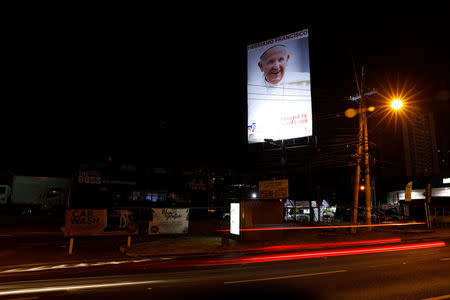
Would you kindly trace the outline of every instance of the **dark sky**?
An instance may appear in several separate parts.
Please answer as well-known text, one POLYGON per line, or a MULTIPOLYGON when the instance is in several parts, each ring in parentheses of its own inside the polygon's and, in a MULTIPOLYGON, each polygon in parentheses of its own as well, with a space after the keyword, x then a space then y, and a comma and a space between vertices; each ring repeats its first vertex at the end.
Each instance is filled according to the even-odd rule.
POLYGON ((1 123, 8 140, 6 152, 21 161, 47 156, 48 162, 58 155, 66 160, 95 153, 122 151, 138 152, 144 156, 166 149, 174 153, 206 151, 225 154, 242 148, 246 111, 246 45, 307 28, 310 33, 310 51, 313 101, 317 102, 316 113, 320 115, 341 111, 347 97, 356 93, 352 59, 358 70, 364 65, 367 71, 367 85, 373 87, 382 86, 389 77, 411 80, 425 86, 448 78, 448 23, 439 7, 411 10, 382 6, 360 10, 336 6, 324 11, 322 7, 266 7, 261 4, 252 10, 230 5, 169 7, 40 7, 36 12, 13 9, 5 31, 9 33, 4 44, 8 52, 3 57, 4 92, 1 123))

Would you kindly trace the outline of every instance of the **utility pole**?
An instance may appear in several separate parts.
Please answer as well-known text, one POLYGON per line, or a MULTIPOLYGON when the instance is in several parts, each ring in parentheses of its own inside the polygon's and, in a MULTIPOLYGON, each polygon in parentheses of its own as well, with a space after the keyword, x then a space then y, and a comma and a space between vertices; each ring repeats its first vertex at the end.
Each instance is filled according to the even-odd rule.
MULTIPOLYGON (((361 89, 358 84, 359 95, 349 98, 350 100, 355 101, 359 99, 359 124, 358 141, 356 160, 357 158, 353 203, 353 211, 351 223, 355 226, 357 223, 358 203, 359 193, 359 187, 362 152, 364 153, 365 196, 366 218, 366 224, 371 226, 371 195, 370 172, 369 145, 368 139, 367 118, 367 111, 366 96, 368 96, 377 93, 376 91, 364 92, 364 68, 362 68, 361 83, 361 89)), ((354 234, 356 231, 356 227, 351 230, 354 234)), ((371 227, 369 226, 367 231, 371 231, 371 227)))
MULTIPOLYGON (((357 225, 358 205, 359 194, 360 176, 360 166, 362 154, 362 144, 361 144, 363 128, 363 121, 362 116, 363 115, 359 114, 359 129, 357 139, 357 151, 356 158, 355 179, 354 184, 353 205, 353 209, 351 217, 351 225, 357 225)), ((356 233, 356 227, 352 227, 351 231, 352 233, 356 233)), ((361 102, 359 110, 361 111, 361 102)))
MULTIPOLYGON (((365 178, 365 185, 366 219, 366 224, 371 226, 371 196, 370 173, 370 167, 369 150, 368 135, 367 120, 366 99, 364 93, 362 93, 360 102, 363 108, 364 108, 362 112, 363 120, 364 134, 363 132, 364 155, 364 162, 365 170, 364 168, 365 178)), ((371 231, 371 227, 369 226, 367 231, 371 231)))

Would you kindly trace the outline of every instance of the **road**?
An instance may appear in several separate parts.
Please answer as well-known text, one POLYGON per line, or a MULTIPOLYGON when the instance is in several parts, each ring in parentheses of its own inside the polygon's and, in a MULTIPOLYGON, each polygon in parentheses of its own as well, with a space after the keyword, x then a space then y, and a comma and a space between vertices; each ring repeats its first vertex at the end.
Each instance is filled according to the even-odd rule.
POLYGON ((395 243, 384 245, 347 246, 335 248, 264 252, 213 256, 194 256, 174 258, 165 257, 128 261, 113 261, 93 264, 63 265, 54 265, 47 268, 32 266, 26 268, 11 270, 3 269, 0 273, 0 296, 9 299, 141 299, 230 299, 250 296, 254 299, 368 299, 450 299, 450 240, 443 240, 445 244, 428 244, 429 240, 404 243, 395 243), (367 253, 364 249, 383 249, 388 252, 367 253), (411 248, 393 248, 398 246, 411 248), (314 257, 314 253, 321 254, 314 257))

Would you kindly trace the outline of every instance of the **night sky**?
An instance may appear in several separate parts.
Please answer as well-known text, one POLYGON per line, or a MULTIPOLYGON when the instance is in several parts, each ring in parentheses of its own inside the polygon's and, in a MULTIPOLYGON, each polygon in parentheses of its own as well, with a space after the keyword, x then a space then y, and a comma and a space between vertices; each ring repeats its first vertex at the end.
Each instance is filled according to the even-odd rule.
MULTIPOLYGON (((163 159, 169 156, 187 160, 191 155, 219 160, 223 157, 239 157, 246 148, 246 45, 307 28, 310 34, 310 48, 312 88, 315 114, 319 116, 341 112, 349 105, 346 97, 356 94, 353 61, 358 71, 364 65, 367 73, 366 86, 376 88, 385 85, 387 80, 409 81, 423 92, 421 98, 433 97, 433 91, 448 78, 449 63, 448 22, 438 6, 415 10, 382 6, 359 10, 330 6, 326 13, 319 7, 271 8, 260 5, 253 9, 225 6, 171 7, 65 7, 39 8, 39 12, 24 12, 20 9, 13 9, 6 27, 7 37, 3 44, 8 53, 2 57, 3 87, 1 122, 3 140, 1 152, 3 169, 20 165, 22 170, 32 166, 43 172, 50 165, 69 166, 73 161, 119 153, 132 153, 135 157, 163 159)), ((321 133, 337 125, 332 121, 317 124, 321 133)))

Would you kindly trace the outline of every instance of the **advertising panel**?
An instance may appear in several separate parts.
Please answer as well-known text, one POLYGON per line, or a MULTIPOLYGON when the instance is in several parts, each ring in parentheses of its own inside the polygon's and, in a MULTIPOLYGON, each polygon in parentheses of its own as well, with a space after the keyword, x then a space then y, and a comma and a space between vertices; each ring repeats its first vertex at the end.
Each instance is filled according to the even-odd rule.
POLYGON ((408 183, 405 188, 405 201, 410 201, 412 200, 411 196, 412 190, 412 181, 408 182, 408 183))
POLYGON ((263 199, 284 199, 289 197, 288 185, 288 181, 287 179, 283 179, 281 180, 276 180, 260 181, 259 184, 259 197, 263 199))
POLYGON ((253 44, 248 46, 247 94, 248 116, 248 143, 258 143, 268 139, 277 140, 303 137, 312 135, 312 114, 308 34, 306 29, 269 40, 253 44))
POLYGON ((187 233, 189 224, 189 208, 152 208, 152 218, 149 223, 149 228, 148 233, 152 235, 153 234, 174 234, 187 233))
POLYGON ((108 208, 107 211, 107 226, 105 229, 105 233, 118 234, 138 234, 137 213, 136 209, 122 208, 108 208))
POLYGON ((65 236, 88 236, 103 235, 105 229, 107 225, 107 209, 67 209, 65 217, 65 236))
POLYGON ((65 217, 65 228, 64 232, 66 236, 95 236, 118 235, 123 235, 138 234, 138 225, 135 219, 136 217, 136 212, 131 209, 124 209, 118 208, 116 209, 67 209, 65 217))
POLYGON ((230 203, 230 233, 232 234, 239 235, 240 233, 240 203, 230 203))
POLYGON ((103 175, 101 171, 95 170, 79 170, 78 174, 77 181, 78 184, 87 185, 103 185, 107 184, 116 185, 130 185, 135 186, 136 184, 135 178, 129 178, 125 180, 121 179, 108 178, 108 175, 106 179, 104 175, 103 175))

